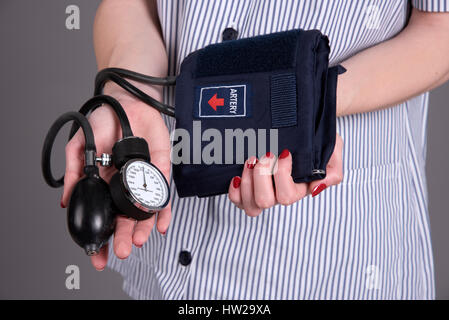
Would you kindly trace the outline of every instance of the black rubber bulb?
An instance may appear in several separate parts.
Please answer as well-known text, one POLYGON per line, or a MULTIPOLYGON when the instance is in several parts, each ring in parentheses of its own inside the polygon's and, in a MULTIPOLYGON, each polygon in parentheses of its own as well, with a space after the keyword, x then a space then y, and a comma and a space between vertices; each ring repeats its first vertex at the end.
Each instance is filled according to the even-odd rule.
POLYGON ((72 238, 78 245, 84 249, 87 255, 94 255, 99 253, 101 247, 107 243, 115 228, 115 213, 112 200, 107 183, 98 176, 90 176, 82 179, 78 182, 73 191, 70 200, 67 213, 68 228, 72 238))

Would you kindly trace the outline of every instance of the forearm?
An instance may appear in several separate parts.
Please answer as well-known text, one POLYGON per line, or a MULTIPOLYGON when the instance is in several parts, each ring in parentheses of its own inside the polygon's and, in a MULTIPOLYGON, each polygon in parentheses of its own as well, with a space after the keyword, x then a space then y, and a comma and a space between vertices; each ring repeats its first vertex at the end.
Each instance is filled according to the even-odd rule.
POLYGON ((339 77, 337 111, 338 116, 372 111, 395 105, 421 93, 428 91, 440 85, 449 79, 449 13, 425 13, 414 10, 409 23, 405 29, 394 38, 361 52, 341 64, 349 71, 339 77))
MULTIPOLYGON (((103 0, 97 11, 94 26, 94 44, 97 61, 98 69, 109 67, 118 67, 132 70, 141 73, 160 77, 167 75, 167 57, 160 30, 155 1, 137 0, 130 1, 116 0, 103 0)), ((133 83, 157 99, 161 99, 161 87, 133 83)), ((114 84, 108 83, 104 92, 126 95, 125 91, 114 84)))

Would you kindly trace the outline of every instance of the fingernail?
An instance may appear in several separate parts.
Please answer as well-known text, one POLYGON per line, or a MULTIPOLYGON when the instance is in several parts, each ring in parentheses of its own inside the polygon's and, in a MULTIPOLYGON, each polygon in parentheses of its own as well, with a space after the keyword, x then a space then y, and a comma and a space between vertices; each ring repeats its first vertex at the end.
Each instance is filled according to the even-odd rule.
POLYGON ((64 208, 62 209, 66 208, 63 202, 61 200, 60 204, 61 208, 64 208))
POLYGON ((105 268, 101 269, 97 269, 98 272, 102 272, 104 269, 105 268))
POLYGON ((327 185, 325 184, 320 184, 314 188, 312 192, 312 197, 314 197, 318 195, 320 193, 325 189, 327 188, 327 185))
POLYGON ((288 149, 284 149, 279 156, 279 159, 283 159, 288 157, 290 153, 288 149))
POLYGON ((143 245, 135 245, 135 247, 140 248, 142 248, 143 245))
POLYGON ((272 154, 269 150, 266 154, 266 158, 272 158, 273 156, 273 152, 272 154))
POLYGON ((233 187, 235 188, 239 188, 241 183, 241 178, 237 176, 233 178, 233 187))
POLYGON ((250 162, 247 163, 247 168, 250 169, 254 169, 255 166, 258 162, 257 157, 254 161, 250 162))
POLYGON ((166 234, 166 230, 165 232, 161 232, 161 234, 165 236, 166 234))

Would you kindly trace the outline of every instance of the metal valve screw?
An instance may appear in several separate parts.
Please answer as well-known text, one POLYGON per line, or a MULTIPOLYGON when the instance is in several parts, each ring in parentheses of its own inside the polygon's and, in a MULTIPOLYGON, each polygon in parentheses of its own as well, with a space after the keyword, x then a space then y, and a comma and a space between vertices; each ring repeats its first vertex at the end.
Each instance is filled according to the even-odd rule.
POLYGON ((106 167, 110 167, 112 164, 112 159, 111 155, 107 154, 108 153, 104 153, 100 156, 102 157, 96 157, 96 162, 99 162, 101 166, 106 167))

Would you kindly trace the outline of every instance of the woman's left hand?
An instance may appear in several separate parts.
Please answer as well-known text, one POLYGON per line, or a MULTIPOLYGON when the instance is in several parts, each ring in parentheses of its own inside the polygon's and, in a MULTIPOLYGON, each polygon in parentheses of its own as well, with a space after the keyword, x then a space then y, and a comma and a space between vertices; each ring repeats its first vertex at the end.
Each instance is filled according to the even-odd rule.
POLYGON ((228 195, 231 201, 239 208, 245 210, 246 214, 253 217, 257 216, 261 213, 263 209, 267 209, 277 204, 290 205, 296 202, 311 193, 313 197, 317 196, 321 191, 330 186, 339 184, 343 178, 342 157, 343 139, 337 134, 334 151, 328 163, 326 170, 327 174, 325 179, 314 181, 309 184, 303 183, 294 183, 291 173, 292 167, 292 156, 288 150, 282 151, 278 158, 273 153, 269 152, 258 161, 256 157, 249 158, 245 163, 244 169, 241 177, 234 177, 230 183, 228 195))

